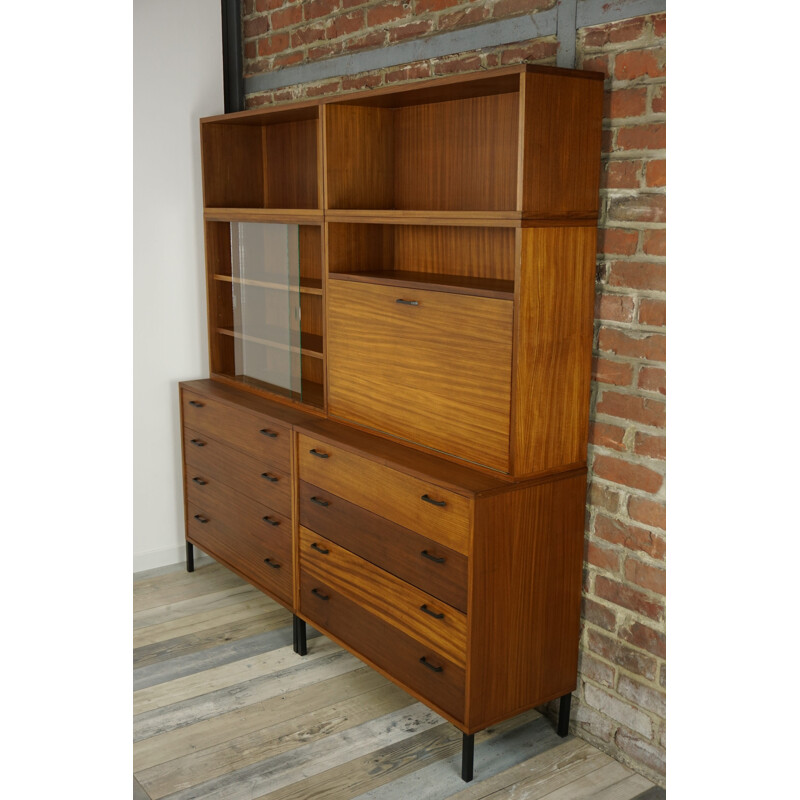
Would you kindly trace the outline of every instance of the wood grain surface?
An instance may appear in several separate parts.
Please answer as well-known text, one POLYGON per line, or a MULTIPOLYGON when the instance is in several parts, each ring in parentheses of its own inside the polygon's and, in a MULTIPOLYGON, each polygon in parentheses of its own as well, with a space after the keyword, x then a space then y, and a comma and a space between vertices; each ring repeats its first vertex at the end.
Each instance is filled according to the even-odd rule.
POLYGON ((328 281, 327 305, 328 414, 504 472, 509 468, 509 425, 511 382, 511 347, 513 303, 496 299, 340 281, 328 281))
POLYGON ((153 661, 151 644, 134 648, 134 721, 133 770, 141 800, 188 798, 281 798, 333 800, 466 800, 532 798, 563 800, 663 800, 665 792, 577 738, 558 739, 549 720, 532 711, 475 735, 475 781, 465 785, 460 778, 460 733, 378 673, 309 628, 309 655, 299 658, 291 648, 291 614, 222 567, 199 557, 196 572, 187 575, 180 566, 138 574, 134 579, 134 629, 159 648, 160 655, 153 661), (234 620, 242 602, 260 604, 263 626, 242 627, 234 620), (229 627, 224 616, 208 617, 210 611, 228 607, 234 618, 229 627), (169 625, 182 621, 194 632, 191 639, 169 625), (215 632, 228 629, 227 639, 215 632))

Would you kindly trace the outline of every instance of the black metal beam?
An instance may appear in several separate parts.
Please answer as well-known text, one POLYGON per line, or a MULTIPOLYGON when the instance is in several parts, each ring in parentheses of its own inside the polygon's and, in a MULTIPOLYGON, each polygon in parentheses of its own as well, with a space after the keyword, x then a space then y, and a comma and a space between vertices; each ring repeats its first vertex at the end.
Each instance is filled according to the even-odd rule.
POLYGON ((245 99, 242 54, 242 17, 241 0, 221 0, 224 103, 224 112, 229 113, 244 110, 245 106, 245 99))

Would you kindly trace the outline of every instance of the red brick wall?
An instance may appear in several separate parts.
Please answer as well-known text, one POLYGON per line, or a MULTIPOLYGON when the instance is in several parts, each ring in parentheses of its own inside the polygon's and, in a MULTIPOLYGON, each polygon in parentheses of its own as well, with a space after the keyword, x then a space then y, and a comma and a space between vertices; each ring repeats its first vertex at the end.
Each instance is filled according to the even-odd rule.
MULTIPOLYGON (((662 785, 665 769, 665 17, 661 13, 583 29, 577 41, 577 65, 607 75, 600 229, 598 239, 595 349, 583 619, 579 684, 573 703, 574 731, 662 785)), ((356 0, 244 0, 245 71, 248 75, 372 48, 486 21, 553 7, 555 0, 360 2, 356 0)), ((250 107, 522 62, 556 64, 556 37, 545 37, 248 96, 250 107)))

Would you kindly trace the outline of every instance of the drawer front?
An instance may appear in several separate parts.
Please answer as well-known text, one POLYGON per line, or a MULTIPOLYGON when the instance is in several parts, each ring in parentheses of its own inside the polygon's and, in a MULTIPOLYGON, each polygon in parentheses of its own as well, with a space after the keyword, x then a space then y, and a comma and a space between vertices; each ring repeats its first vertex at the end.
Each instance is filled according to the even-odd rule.
POLYGON ((287 518, 230 489, 205 491, 209 488, 189 485, 187 489, 187 537, 211 555, 219 557, 289 604, 292 598, 292 564, 291 525, 287 518))
POLYGON ((299 485, 299 521, 301 525, 321 535, 463 612, 467 612, 467 557, 436 542, 413 532, 361 508, 333 494, 301 481, 299 485))
POLYGON ((286 473, 291 472, 290 461, 291 440, 290 428, 279 424, 269 418, 225 405, 212 399, 183 390, 182 399, 183 423, 185 427, 211 437, 243 451, 286 473))
POLYGON ((366 658, 385 671, 402 685, 415 691, 433 705, 460 721, 464 721, 464 670, 367 611, 330 585, 308 573, 301 575, 300 596, 300 610, 315 626, 341 640, 356 653, 366 658))
POLYGON ((334 280, 328 282, 327 325, 328 405, 329 414, 504 472, 508 472, 510 415, 513 302, 509 300, 334 280))
POLYGON ((300 571, 316 576, 374 614, 460 667, 465 666, 466 638, 466 615, 427 593, 405 582, 314 532, 300 527, 300 571))
POLYGON ((291 482, 288 474, 252 457, 233 449, 202 433, 184 428, 184 451, 187 468, 186 477, 188 482, 201 485, 214 481, 228 486, 287 516, 291 515, 291 482))
POLYGON ((344 450, 302 434, 298 438, 299 478, 352 503, 463 554, 468 553, 472 502, 468 498, 344 450))

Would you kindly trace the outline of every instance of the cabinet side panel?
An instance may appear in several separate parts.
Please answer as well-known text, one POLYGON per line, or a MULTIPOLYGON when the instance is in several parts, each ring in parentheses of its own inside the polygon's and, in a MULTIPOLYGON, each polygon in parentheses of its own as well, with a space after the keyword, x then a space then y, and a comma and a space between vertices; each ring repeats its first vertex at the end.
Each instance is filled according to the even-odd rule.
POLYGON ((538 73, 525 75, 524 114, 525 132, 523 150, 524 168, 523 191, 523 213, 533 216, 575 215, 596 217, 599 205, 599 194, 603 83, 597 80, 538 73))
POLYGON ((471 659, 468 722, 470 730, 479 729, 573 690, 576 684, 582 574, 586 475, 582 472, 565 478, 476 499, 473 544, 473 588, 469 614, 471 622, 471 659))
POLYGON ((514 419, 514 474, 525 475, 563 466, 586 463, 588 436, 593 320, 596 231, 595 227, 542 227, 522 230, 521 267, 517 301, 517 344, 515 352, 514 419))

